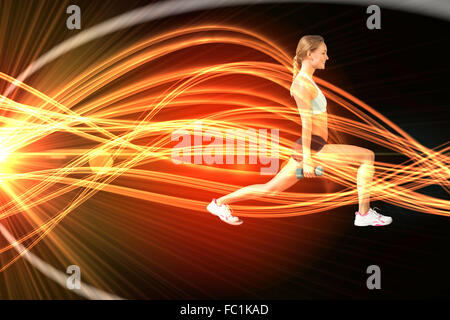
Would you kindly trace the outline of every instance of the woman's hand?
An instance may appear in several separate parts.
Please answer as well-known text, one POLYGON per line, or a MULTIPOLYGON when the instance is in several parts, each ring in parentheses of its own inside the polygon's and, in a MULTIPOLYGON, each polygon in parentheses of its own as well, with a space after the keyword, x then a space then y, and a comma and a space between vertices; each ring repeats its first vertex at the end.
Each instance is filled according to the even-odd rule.
POLYGON ((303 176, 307 178, 313 178, 315 175, 314 171, 314 167, 313 162, 311 157, 304 159, 303 160, 303 176))

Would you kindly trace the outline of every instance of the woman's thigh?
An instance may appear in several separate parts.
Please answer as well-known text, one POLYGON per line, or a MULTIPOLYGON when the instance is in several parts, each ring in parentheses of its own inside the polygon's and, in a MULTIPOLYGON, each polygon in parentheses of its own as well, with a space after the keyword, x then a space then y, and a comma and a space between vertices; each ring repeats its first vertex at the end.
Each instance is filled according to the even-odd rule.
POLYGON ((340 144, 326 144, 321 150, 312 156, 325 164, 336 165, 342 166, 343 165, 354 165, 358 166, 367 161, 374 161, 374 153, 369 149, 352 145, 340 144))
MULTIPOLYGON (((318 159, 323 163, 325 167, 330 169, 334 166, 346 166, 354 164, 358 166, 365 161, 367 161, 374 158, 374 154, 371 150, 364 148, 351 145, 339 144, 327 144, 318 152, 313 154, 313 159, 318 159)), ((296 172, 297 168, 302 167, 302 162, 299 162, 290 157, 285 166, 280 170, 276 176, 266 183, 268 190, 275 191, 283 191, 298 182, 298 178, 296 176, 296 172)))

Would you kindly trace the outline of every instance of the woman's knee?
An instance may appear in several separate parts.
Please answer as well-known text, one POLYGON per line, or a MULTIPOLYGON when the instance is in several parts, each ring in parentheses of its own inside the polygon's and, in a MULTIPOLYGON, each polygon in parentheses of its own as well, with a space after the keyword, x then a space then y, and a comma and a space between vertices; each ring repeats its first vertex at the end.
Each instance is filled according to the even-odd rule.
POLYGON ((258 184, 252 185, 248 187, 253 193, 259 196, 264 196, 274 192, 274 189, 267 183, 263 184, 258 184))
POLYGON ((375 160, 375 154, 372 150, 368 149, 367 150, 366 148, 365 153, 363 158, 364 162, 368 162, 373 164, 375 160))
POLYGON ((266 183, 263 188, 266 195, 274 195, 278 193, 279 192, 279 188, 275 185, 268 183, 266 183))

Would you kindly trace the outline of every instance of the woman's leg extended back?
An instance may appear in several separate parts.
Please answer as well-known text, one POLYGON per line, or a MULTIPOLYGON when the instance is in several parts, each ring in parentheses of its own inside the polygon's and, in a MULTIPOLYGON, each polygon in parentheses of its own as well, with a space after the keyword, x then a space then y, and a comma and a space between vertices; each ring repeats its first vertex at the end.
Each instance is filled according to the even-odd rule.
POLYGON ((262 184, 256 184, 245 187, 238 190, 230 194, 224 196, 216 200, 219 205, 223 204, 227 204, 239 201, 246 200, 269 195, 273 195, 279 192, 281 192, 287 189, 298 181, 296 174, 296 170, 300 164, 292 158, 290 158, 281 170, 271 180, 266 183, 262 184))

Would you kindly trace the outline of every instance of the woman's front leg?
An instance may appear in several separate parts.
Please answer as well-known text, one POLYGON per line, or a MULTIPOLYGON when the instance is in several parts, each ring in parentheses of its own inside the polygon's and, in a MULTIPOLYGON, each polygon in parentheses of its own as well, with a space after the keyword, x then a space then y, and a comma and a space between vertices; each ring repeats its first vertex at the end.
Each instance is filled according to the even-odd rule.
POLYGON ((371 185, 375 170, 374 167, 374 155, 372 151, 368 150, 366 155, 367 159, 362 163, 358 169, 357 174, 357 185, 358 191, 359 209, 359 213, 364 215, 369 211, 370 207, 370 185, 371 185))
POLYGON ((361 213, 366 213, 370 207, 370 187, 374 173, 374 154, 371 150, 351 145, 335 144, 328 144, 323 147, 323 149, 315 155, 324 166, 325 171, 333 171, 333 170, 345 172, 350 173, 349 169, 353 172, 354 169, 356 173, 359 211, 361 213))

